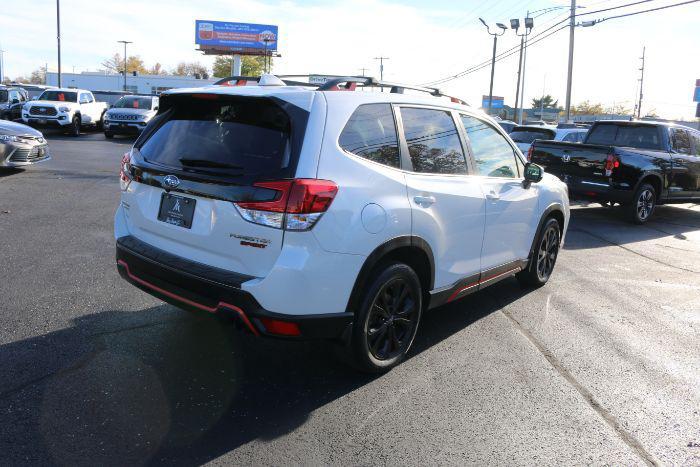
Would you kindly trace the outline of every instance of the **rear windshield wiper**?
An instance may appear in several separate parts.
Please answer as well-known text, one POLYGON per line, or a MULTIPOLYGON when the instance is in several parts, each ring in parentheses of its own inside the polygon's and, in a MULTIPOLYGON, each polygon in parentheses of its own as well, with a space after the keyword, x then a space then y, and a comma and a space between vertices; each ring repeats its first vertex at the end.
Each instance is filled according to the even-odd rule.
POLYGON ((240 170, 244 169, 244 167, 226 163, 203 159, 180 158, 179 161, 183 166, 194 167, 218 168, 223 169, 229 169, 240 170))

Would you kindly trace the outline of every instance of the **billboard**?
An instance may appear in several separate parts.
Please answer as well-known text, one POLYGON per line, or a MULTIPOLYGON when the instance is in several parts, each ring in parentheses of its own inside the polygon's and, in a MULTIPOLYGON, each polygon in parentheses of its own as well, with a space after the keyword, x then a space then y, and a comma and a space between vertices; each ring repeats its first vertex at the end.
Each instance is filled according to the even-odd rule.
POLYGON ((195 43, 204 46, 235 49, 244 49, 248 50, 255 49, 262 51, 276 51, 278 47, 278 27, 271 25, 200 20, 196 20, 195 25, 195 43))
MULTIPOLYGON (((492 96, 492 109, 496 109, 503 108, 504 106, 504 97, 494 96, 492 96)), ((482 108, 487 109, 489 106, 489 96, 487 95, 483 95, 482 98, 482 108)))

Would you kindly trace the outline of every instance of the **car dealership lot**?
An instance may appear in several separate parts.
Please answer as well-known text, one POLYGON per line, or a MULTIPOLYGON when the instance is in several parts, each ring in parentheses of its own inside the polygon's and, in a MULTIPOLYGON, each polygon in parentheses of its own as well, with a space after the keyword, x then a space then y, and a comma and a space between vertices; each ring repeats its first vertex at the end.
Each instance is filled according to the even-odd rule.
POLYGON ((383 377, 360 375, 335 359, 330 343, 258 340, 213 317, 188 313, 164 304, 119 279, 114 263, 112 216, 118 200, 118 163, 132 140, 91 133, 76 139, 47 132, 53 159, 23 172, 0 173, 0 235, 3 239, 0 288, 3 317, 0 334, 0 464, 32 463, 122 464, 152 462, 198 463, 216 461, 246 464, 318 463, 581 464, 700 463, 700 205, 662 206, 647 226, 628 225, 613 209, 577 206, 551 282, 535 292, 524 292, 513 279, 426 314, 410 359, 383 377))

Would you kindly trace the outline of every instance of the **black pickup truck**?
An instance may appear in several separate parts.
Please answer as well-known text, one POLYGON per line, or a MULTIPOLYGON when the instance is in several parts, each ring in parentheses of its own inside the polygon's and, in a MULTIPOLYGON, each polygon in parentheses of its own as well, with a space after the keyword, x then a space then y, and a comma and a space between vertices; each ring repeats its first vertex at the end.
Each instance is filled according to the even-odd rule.
POLYGON ((658 122, 632 121, 600 121, 593 125, 582 144, 535 140, 528 153, 528 158, 568 184, 570 198, 597 200, 603 204, 620 203, 632 222, 643 224, 650 218, 657 204, 690 202, 700 200, 700 131, 677 125, 658 122))

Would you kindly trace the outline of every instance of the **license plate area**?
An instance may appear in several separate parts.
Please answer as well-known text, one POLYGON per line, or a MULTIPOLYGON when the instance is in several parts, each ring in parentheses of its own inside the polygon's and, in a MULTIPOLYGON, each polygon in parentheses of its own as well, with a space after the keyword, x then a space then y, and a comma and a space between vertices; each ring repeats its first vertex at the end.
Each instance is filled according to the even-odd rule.
POLYGON ((194 199, 168 193, 163 193, 161 197, 161 201, 157 220, 181 227, 191 229, 195 208, 196 200, 194 199))
POLYGON ((38 123, 42 125, 43 125, 47 124, 47 120, 45 119, 38 119, 38 123))

